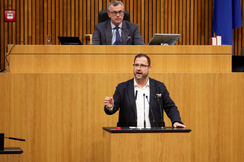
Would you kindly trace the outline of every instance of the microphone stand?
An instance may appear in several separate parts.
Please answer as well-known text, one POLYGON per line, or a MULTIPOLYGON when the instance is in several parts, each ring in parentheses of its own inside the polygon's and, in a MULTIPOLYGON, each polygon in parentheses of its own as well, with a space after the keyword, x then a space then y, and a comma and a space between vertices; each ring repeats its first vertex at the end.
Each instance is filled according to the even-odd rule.
POLYGON ((161 121, 161 127, 165 127, 164 117, 163 114, 163 110, 159 99, 160 99, 161 96, 158 96, 156 93, 156 98, 159 104, 160 109, 161 121))
POLYGON ((149 111, 150 109, 153 119, 153 124, 152 122, 153 126, 151 127, 155 128, 155 121, 154 114, 151 107, 150 106, 149 99, 148 101, 148 96, 146 96, 149 106, 149 111))
POLYGON ((144 128, 146 128, 146 124, 145 115, 145 94, 143 94, 144 106, 144 128))

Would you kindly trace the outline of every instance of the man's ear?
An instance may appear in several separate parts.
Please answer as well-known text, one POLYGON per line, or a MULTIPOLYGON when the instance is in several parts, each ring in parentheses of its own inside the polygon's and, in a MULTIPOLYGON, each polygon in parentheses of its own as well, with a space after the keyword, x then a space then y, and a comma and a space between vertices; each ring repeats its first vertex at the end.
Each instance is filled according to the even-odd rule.
POLYGON ((149 66, 149 73, 151 70, 151 66, 149 66))
POLYGON ((110 18, 110 14, 111 13, 107 12, 109 18, 110 18))

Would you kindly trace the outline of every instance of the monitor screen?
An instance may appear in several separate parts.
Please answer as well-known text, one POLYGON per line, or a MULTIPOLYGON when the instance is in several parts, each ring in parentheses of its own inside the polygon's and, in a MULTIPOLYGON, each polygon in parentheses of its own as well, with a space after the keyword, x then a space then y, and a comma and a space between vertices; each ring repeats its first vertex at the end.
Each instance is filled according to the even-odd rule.
POLYGON ((154 35, 148 44, 149 45, 174 45, 176 41, 177 41, 180 36, 180 34, 165 34, 155 33, 154 35))
POLYGON ((58 36, 59 41, 61 44, 62 45, 82 45, 81 41, 80 41, 79 37, 72 37, 58 36))

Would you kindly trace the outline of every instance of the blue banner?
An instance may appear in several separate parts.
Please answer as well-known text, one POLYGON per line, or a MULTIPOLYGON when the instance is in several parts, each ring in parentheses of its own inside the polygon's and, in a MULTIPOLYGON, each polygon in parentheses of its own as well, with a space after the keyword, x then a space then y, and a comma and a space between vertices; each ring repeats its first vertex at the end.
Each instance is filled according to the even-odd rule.
POLYGON ((214 0, 213 20, 212 27, 212 37, 215 33, 216 36, 221 36, 222 38, 222 45, 232 45, 232 29, 242 27, 242 18, 241 9, 240 0, 214 0))

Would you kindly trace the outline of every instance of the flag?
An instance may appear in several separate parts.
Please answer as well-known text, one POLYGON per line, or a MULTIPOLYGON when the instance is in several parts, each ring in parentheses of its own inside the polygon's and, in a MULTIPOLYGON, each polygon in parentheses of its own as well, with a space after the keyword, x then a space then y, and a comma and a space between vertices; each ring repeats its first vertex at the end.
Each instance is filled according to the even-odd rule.
POLYGON ((214 0, 213 18, 212 29, 212 37, 215 33, 216 36, 221 36, 222 38, 222 44, 225 45, 232 45, 232 29, 242 27, 242 18, 241 9, 240 0, 214 0))

